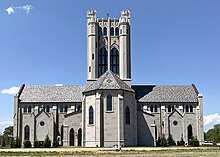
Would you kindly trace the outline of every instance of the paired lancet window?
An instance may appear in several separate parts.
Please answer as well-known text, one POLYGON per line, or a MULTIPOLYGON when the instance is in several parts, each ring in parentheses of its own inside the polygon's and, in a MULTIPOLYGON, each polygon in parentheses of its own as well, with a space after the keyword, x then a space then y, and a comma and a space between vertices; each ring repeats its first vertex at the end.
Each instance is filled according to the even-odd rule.
POLYGON ((192 114, 193 110, 193 106, 191 104, 190 106, 186 105, 186 112, 191 112, 192 114))
POLYGON ((90 106, 89 109, 89 124, 94 124, 94 111, 92 106, 90 106))
POLYGON ((173 112, 175 110, 175 106, 173 105, 169 105, 168 108, 168 112, 173 112))
POLYGON ((68 106, 66 104, 65 106, 61 105, 60 108, 60 112, 62 113, 66 113, 68 110, 68 106))
POLYGON ((156 105, 153 106, 152 104, 150 107, 150 111, 153 112, 158 112, 158 106, 156 105))
POLYGON ((32 107, 30 106, 26 107, 28 106, 24 106, 23 112, 26 113, 31 113, 32 109, 32 107))

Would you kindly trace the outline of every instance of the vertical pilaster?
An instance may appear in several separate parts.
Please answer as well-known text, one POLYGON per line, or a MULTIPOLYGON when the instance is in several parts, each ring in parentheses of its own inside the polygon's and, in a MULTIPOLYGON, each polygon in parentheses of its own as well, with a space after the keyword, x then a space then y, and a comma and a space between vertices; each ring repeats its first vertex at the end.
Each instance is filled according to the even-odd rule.
POLYGON ((111 21, 109 16, 108 19, 108 27, 107 31, 108 41, 108 51, 107 49, 108 53, 108 70, 110 70, 110 53, 111 49, 110 51, 111 41, 110 31, 111 25, 111 21))

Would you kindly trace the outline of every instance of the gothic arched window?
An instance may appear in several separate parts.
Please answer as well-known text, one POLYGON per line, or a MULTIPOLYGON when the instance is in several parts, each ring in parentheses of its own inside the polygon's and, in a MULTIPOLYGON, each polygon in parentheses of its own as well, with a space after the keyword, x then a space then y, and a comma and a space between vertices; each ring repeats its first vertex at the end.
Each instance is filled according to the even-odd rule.
POLYGON ((90 106, 89 109, 89 124, 94 124, 94 111, 92 106, 90 106))
POLYGON ((117 49, 116 48, 112 48, 114 49, 111 49, 110 56, 110 67, 111 71, 115 73, 115 74, 119 74, 119 53, 117 49))
POLYGON ((172 111, 176 110, 175 109, 175 106, 173 104, 172 106, 172 111))
POLYGON ((24 140, 29 140, 30 134, 30 129, 28 125, 26 125, 24 129, 24 140))
POLYGON ((112 26, 110 29, 110 35, 113 36, 114 36, 114 28, 112 26))
POLYGON ((115 34, 116 36, 119 35, 119 28, 117 26, 115 29, 115 34))
POLYGON ((107 59, 108 53, 107 55, 107 50, 105 48, 101 48, 99 52, 98 65, 98 75, 100 76, 106 72, 107 70, 107 63, 108 65, 107 61, 108 63, 107 59))
POLYGON ((125 112, 126 118, 126 124, 128 124, 129 126, 130 122, 130 110, 128 106, 126 108, 126 114, 125 112))
POLYGON ((107 111, 112 111, 112 98, 111 94, 108 94, 107 99, 107 111))
POLYGON ((105 26, 103 29, 103 35, 107 35, 107 28, 105 26))
POLYGON ((102 36, 102 28, 100 27, 98 27, 98 36, 102 36))

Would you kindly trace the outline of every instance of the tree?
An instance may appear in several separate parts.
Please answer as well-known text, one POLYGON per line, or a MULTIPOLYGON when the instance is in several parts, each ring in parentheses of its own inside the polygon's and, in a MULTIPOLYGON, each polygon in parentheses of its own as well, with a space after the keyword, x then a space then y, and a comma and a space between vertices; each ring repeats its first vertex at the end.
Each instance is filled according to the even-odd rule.
POLYGON ((214 145, 215 144, 220 142, 220 124, 217 124, 216 126, 215 124, 213 128, 208 130, 204 137, 206 141, 212 141, 214 145))
POLYGON ((6 127, 3 133, 2 138, 2 146, 10 145, 10 141, 12 140, 13 136, 13 126, 8 126, 10 127, 6 127))

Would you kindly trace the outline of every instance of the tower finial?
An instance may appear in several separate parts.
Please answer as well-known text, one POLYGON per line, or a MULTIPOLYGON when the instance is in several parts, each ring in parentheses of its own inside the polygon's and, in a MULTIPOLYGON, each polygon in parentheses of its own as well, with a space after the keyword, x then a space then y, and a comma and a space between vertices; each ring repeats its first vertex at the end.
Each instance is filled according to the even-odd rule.
POLYGON ((107 13, 107 20, 109 17, 109 13, 107 13))

